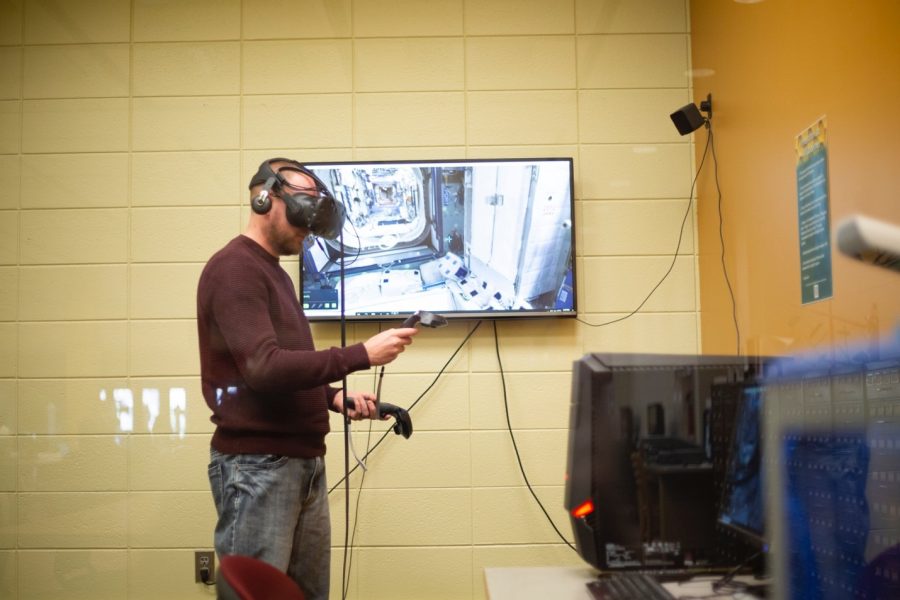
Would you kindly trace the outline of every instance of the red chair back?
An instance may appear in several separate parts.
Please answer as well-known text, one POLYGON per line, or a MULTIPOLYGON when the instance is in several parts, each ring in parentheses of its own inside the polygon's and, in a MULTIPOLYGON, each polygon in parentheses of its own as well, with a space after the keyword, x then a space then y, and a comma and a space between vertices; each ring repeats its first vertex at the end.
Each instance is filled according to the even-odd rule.
POLYGON ((304 595, 298 585, 283 572, 271 565, 255 558, 237 555, 221 556, 219 570, 217 576, 217 591, 219 599, 228 600, 304 600, 304 595))

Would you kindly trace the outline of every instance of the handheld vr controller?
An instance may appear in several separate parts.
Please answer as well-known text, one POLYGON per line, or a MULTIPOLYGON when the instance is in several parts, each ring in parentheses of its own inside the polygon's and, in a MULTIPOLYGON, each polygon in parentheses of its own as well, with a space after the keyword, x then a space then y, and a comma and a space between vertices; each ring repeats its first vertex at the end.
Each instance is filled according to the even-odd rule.
MULTIPOLYGON (((396 434, 408 439, 412 435, 413 429, 412 422, 410 417, 408 411, 400 407, 389 403, 379 402, 379 416, 391 416, 396 420, 393 426, 393 430, 396 434)), ((346 408, 355 408, 355 401, 351 398, 347 398, 344 402, 346 408)))
POLYGON ((425 327, 436 328, 445 326, 449 323, 446 318, 438 314, 423 310, 419 310, 408 317, 403 323, 402 327, 414 327, 419 324, 425 327))

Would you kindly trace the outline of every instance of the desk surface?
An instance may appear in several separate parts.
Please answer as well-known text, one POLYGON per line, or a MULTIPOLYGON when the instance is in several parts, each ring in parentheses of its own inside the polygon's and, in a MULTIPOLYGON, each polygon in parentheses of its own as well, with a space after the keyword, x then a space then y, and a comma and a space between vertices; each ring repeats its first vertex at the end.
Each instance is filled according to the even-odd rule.
POLYGON ((484 568, 487 599, 492 600, 521 600, 553 598, 555 600, 583 600, 592 598, 586 587, 586 583, 596 578, 596 572, 588 567, 510 567, 506 568, 484 568))
MULTIPOLYGON (((556 600, 590 600, 591 596, 586 587, 586 583, 596 578, 596 572, 588 567, 499 567, 484 569, 486 595, 489 600, 545 600, 549 598, 556 600)), ((676 597, 682 596, 695 597, 711 595, 713 577, 699 577, 692 581, 667 583, 663 586, 676 597)), ((732 598, 754 598, 754 596, 737 593, 732 598)), ((727 598, 727 595, 721 595, 716 598, 727 598)))

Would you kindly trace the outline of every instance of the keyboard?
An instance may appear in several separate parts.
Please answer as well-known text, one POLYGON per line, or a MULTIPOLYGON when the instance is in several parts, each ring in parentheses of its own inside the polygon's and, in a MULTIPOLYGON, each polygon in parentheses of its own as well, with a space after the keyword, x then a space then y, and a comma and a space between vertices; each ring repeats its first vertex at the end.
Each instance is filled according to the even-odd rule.
POLYGON ((656 578, 646 573, 633 572, 635 573, 619 573, 606 578, 598 579, 587 584, 587 588, 595 600, 674 600, 674 596, 669 593, 656 578))

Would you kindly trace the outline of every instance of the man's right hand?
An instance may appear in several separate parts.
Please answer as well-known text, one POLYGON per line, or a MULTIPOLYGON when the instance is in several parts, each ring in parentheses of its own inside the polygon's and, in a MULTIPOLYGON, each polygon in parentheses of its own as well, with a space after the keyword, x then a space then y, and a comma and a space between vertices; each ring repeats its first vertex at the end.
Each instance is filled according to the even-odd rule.
POLYGON ((399 354, 404 351, 406 346, 412 343, 412 337, 419 332, 415 327, 408 328, 393 328, 379 333, 372 337, 364 343, 369 359, 371 366, 377 366, 384 365, 391 362, 396 359, 399 354))

